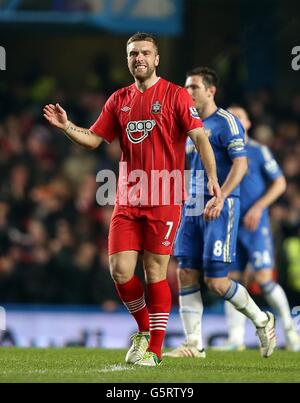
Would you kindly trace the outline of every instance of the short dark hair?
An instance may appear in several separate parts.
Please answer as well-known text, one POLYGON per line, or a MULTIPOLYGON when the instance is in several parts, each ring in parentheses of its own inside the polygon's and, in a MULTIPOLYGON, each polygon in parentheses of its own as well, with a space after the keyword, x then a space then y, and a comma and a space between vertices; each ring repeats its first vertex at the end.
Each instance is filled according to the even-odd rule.
POLYGON ((127 46, 134 42, 141 41, 145 41, 152 42, 154 45, 158 53, 158 43, 156 37, 151 34, 143 32, 139 32, 135 34, 128 39, 126 47, 127 46))
POLYGON ((186 76, 188 79, 188 77, 197 75, 203 77, 203 82, 206 88, 208 88, 214 86, 217 88, 219 84, 219 79, 217 74, 216 71, 210 68, 206 67, 197 67, 187 72, 186 76))

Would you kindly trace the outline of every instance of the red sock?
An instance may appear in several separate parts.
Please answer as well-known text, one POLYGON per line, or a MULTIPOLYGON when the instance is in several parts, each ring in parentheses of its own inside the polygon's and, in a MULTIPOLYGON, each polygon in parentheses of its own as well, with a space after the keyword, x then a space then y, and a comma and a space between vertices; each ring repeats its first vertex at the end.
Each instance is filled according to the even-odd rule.
POLYGON ((134 275, 131 280, 124 284, 115 284, 118 294, 122 301, 136 321, 140 332, 144 332, 149 331, 149 316, 145 301, 144 288, 142 284, 139 279, 134 275))
POLYGON ((154 352, 161 359, 161 354, 162 346, 164 339, 168 319, 171 308, 171 294, 168 282, 166 279, 157 283, 149 284, 147 285, 148 297, 148 304, 150 324, 150 340, 149 344, 148 351, 154 352))

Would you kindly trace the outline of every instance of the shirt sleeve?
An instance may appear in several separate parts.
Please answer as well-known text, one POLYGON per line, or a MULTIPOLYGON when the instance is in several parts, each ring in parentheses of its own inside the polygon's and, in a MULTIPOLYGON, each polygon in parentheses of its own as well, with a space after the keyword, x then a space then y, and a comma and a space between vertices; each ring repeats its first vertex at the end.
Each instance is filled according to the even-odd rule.
POLYGON ((115 98, 114 93, 107 101, 102 110, 100 115, 96 121, 89 129, 98 136, 104 138, 109 144, 119 135, 119 131, 118 122, 115 112, 116 108, 115 107, 115 98))
POLYGON ((221 141, 223 146, 227 148, 228 155, 232 160, 239 157, 247 157, 247 154, 245 142, 245 138, 243 126, 241 124, 233 115, 226 115, 224 123, 224 132, 221 133, 221 141))
POLYGON ((263 173, 269 180, 273 181, 275 180, 279 177, 283 176, 283 173, 275 159, 269 148, 265 146, 261 146, 262 164, 262 169, 263 173))
POLYGON ((174 111, 175 111, 175 118, 182 130, 185 134, 194 129, 203 127, 202 121, 198 114, 197 110, 191 97, 188 92, 185 88, 180 88, 176 96, 174 111))

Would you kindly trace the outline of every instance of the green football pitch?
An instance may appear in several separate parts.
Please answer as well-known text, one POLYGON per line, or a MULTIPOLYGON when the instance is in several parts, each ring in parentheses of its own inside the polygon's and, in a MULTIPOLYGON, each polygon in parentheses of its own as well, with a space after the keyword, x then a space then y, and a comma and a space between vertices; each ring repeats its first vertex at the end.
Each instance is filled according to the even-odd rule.
POLYGON ((258 350, 251 350, 243 352, 219 352, 207 350, 207 359, 180 359, 164 358, 162 366, 154 368, 143 368, 136 366, 131 366, 124 363, 125 350, 94 349, 76 348, 52 349, 38 349, 0 348, 0 382, 52 382, 56 383, 67 382, 119 383, 159 383, 182 382, 186 383, 219 382, 300 382, 300 353, 293 353, 282 350, 276 351, 272 357, 265 359, 260 357, 258 350))

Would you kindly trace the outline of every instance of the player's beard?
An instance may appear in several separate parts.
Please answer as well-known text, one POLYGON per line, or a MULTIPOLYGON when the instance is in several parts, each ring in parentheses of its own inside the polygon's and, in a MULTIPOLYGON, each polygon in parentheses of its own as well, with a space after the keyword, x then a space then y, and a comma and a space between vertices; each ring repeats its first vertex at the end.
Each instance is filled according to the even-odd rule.
POLYGON ((155 71, 155 66, 151 67, 148 65, 146 69, 144 71, 138 72, 135 66, 130 69, 130 71, 133 77, 137 80, 141 82, 145 82, 146 81, 153 76, 153 75, 155 71))

